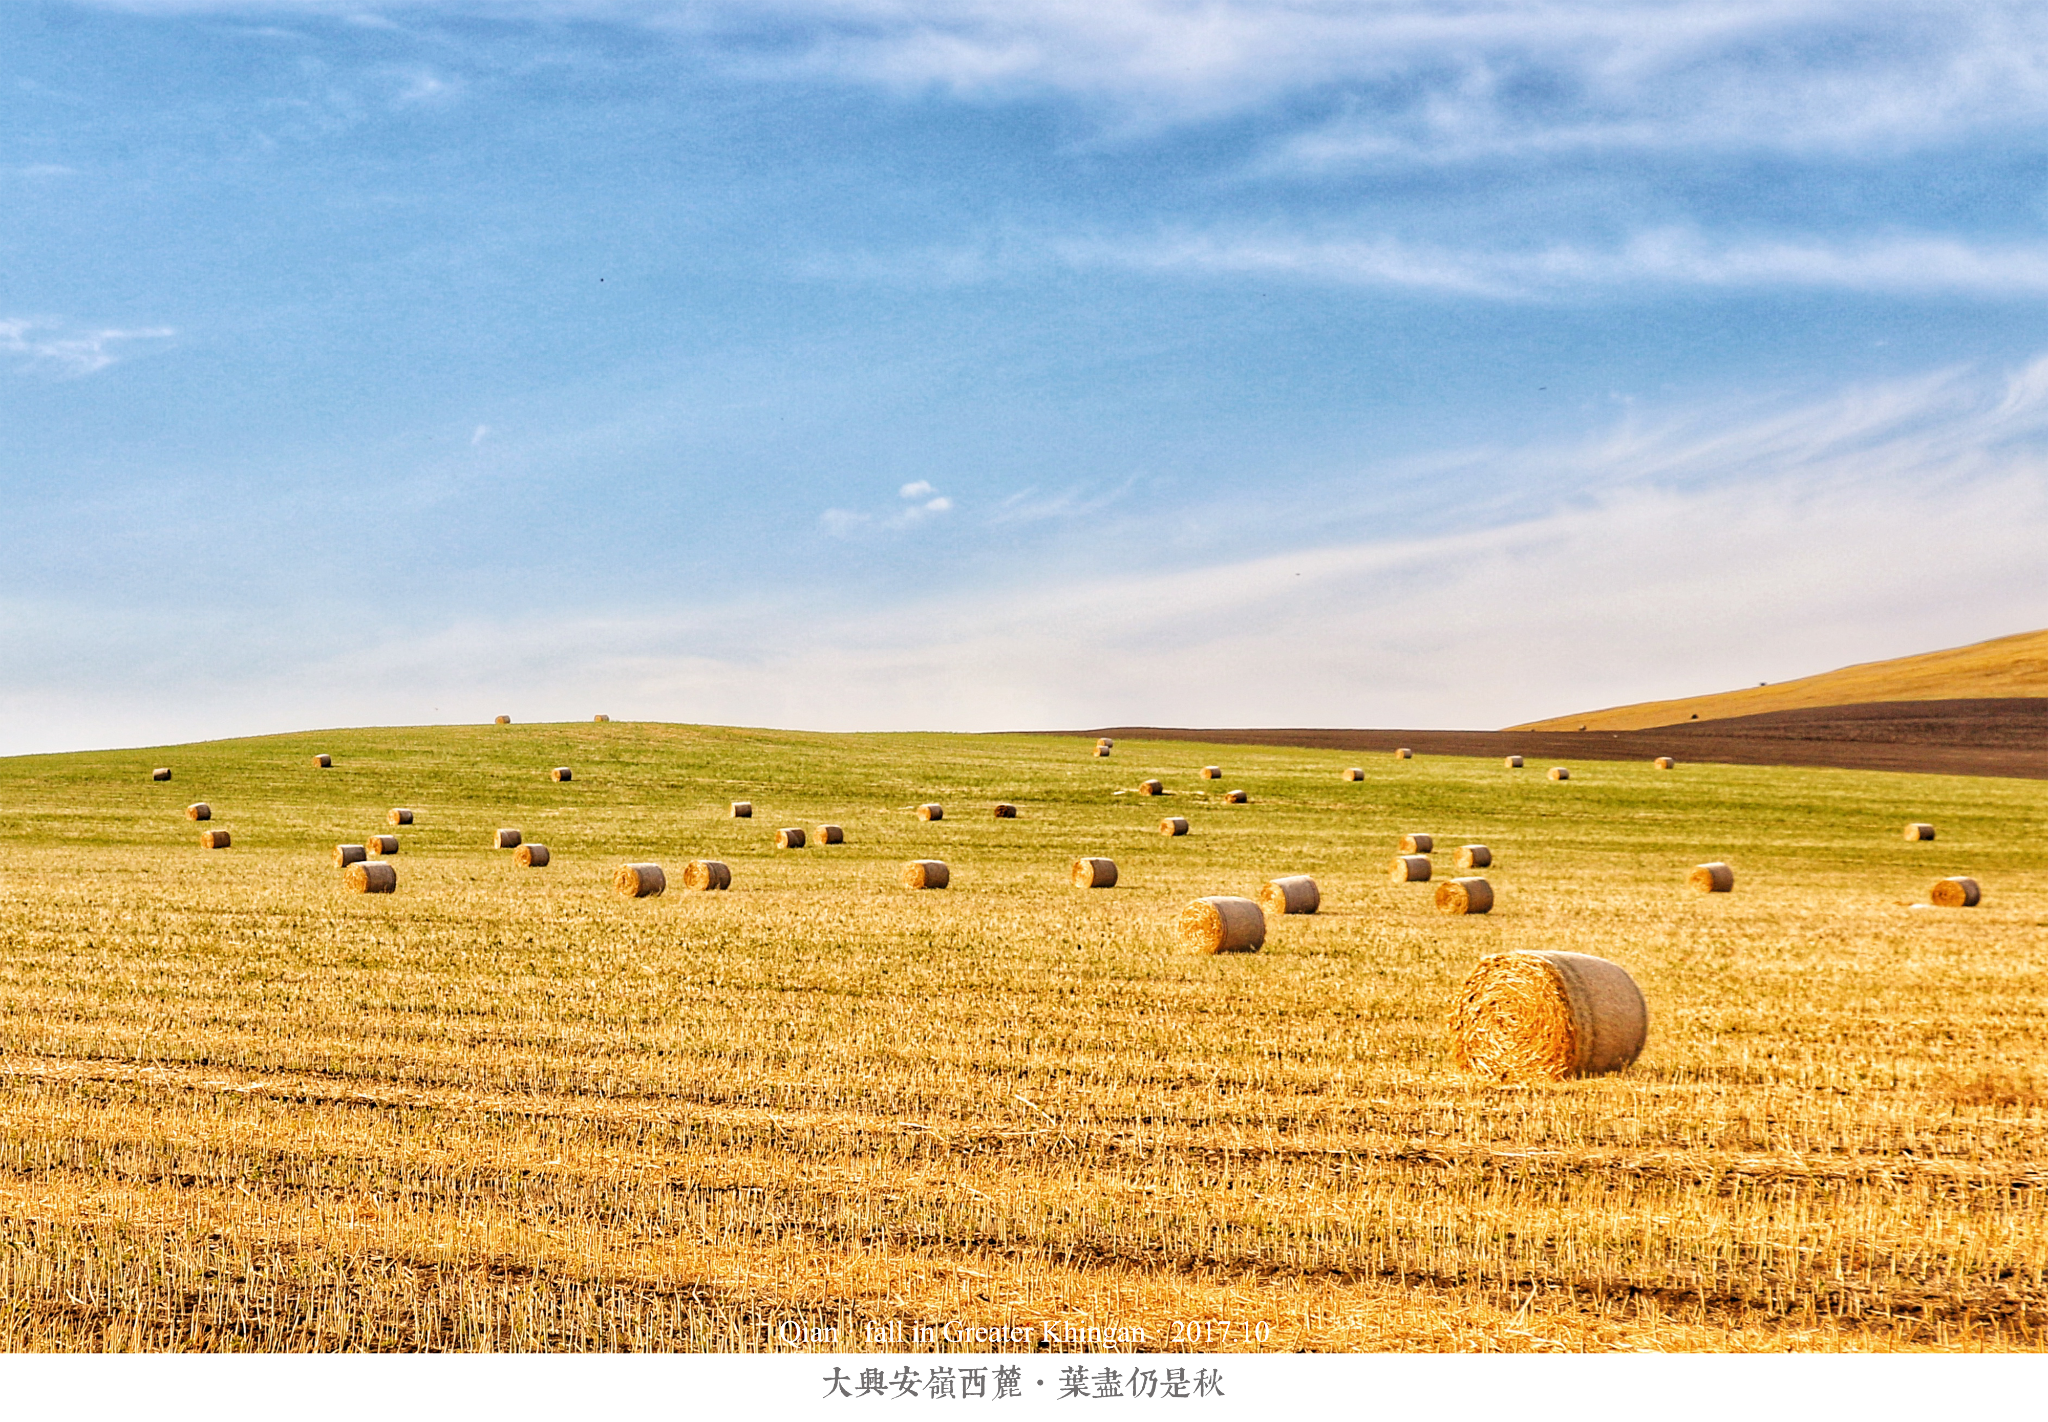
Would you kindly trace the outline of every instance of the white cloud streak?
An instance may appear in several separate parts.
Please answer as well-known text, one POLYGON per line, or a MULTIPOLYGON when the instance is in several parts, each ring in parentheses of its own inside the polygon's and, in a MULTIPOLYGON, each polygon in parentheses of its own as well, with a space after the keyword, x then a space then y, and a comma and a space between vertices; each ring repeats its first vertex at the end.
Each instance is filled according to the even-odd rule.
POLYGON ((0 319, 0 352, 17 356, 23 369, 47 371, 73 377, 94 374, 123 358, 119 346, 129 342, 167 339, 176 334, 172 327, 76 330, 60 322, 36 319, 0 319))

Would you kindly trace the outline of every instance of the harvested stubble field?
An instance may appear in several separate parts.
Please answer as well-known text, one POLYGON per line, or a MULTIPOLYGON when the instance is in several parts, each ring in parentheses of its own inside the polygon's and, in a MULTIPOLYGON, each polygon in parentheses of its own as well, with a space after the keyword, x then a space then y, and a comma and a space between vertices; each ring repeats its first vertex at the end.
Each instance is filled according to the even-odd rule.
POLYGON ((1099 760, 1088 743, 1031 737, 829 736, 593 724, 351 732, 0 761, 0 1301, 0 1348, 25 1349, 762 1349, 816 1328, 816 1348, 863 1348, 870 1325, 937 1323, 1142 1330, 1148 1349, 2033 1348, 2048 1320, 2048 1029, 2048 875, 2038 862, 2048 804, 2037 782, 1774 768, 1584 764, 1566 784, 1492 760, 1374 758, 1357 784, 1330 752, 1129 741, 1099 760), (1490 1085, 1453 1070, 1442 1019, 1477 956, 1509 948, 1567 948, 1621 961, 1650 999, 1650 1046, 1626 1076, 1554 1085, 1490 1085), (1176 951, 1174 918, 1194 895, 1247 894, 1287 872, 1316 876, 1323 912, 1274 920, 1263 953, 1204 959, 1176 951), (1385 869, 1400 834, 1492 845, 1499 906, 1486 918, 1448 918, 1385 869), (389 806, 410 805, 393 896, 346 895, 330 851, 383 825, 389 806), (734 888, 628 902, 609 888, 618 863, 727 860, 734 888), (1965 872, 1986 886, 1980 909, 1912 910, 1935 878, 1965 872), (841 823, 845 845, 777 852, 776 826, 841 823), (905 891, 897 868, 911 857, 949 862, 950 890, 905 891), (1685 874, 1707 858, 1737 866, 1733 895, 1692 895, 1685 874), (508 824, 554 851, 545 870, 486 846, 508 824), (202 797, 235 847, 205 852, 182 807, 202 797), (1115 890, 1070 889, 1070 860, 1113 856, 1115 890), (1162 804, 1193 822, 1186 839, 1157 833, 1162 804), (1936 823, 1935 843, 1904 843, 1907 819, 1936 823), (1169 797, 1112 794, 1154 776, 1169 797))

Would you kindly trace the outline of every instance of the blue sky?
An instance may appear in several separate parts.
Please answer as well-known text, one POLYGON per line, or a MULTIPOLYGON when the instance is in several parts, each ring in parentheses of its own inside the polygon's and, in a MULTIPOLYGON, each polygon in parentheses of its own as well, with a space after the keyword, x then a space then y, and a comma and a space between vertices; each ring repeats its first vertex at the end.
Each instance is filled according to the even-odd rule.
POLYGON ((2048 15, 2022 4, 940 3, 936 1, 24 4, 0 2, 0 752, 143 743, 311 726, 592 715, 848 729, 1112 724, 1472 726, 1751 683, 2048 625, 2048 15))

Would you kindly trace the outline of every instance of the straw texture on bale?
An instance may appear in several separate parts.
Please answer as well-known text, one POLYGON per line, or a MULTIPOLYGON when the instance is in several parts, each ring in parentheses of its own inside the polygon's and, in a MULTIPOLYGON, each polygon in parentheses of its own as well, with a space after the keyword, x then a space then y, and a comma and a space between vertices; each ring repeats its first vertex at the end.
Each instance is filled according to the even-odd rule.
POLYGON ((1352 767, 1345 770, 1342 777, 1346 782, 1360 782, 1365 778, 1363 769, 1359 767, 1352 767))
POLYGON ((751 802, 745 801, 731 802, 730 813, 733 818, 751 818, 753 814, 753 806, 751 802))
POLYGON ((1688 878, 1688 886, 1701 893, 1731 892, 1735 881, 1734 871, 1730 865, 1718 861, 1700 865, 1693 869, 1688 878))
POLYGON ((906 887, 914 889, 945 889, 948 885, 950 876, 948 867, 943 861, 929 860, 914 860, 905 864, 902 873, 902 881, 906 887))
POLYGON ((1454 915, 1488 913, 1494 904, 1494 894, 1487 880, 1477 877, 1462 877, 1439 883, 1433 893, 1436 909, 1454 915))
POLYGON ((556 767, 551 770, 550 776, 553 781, 560 782, 566 782, 572 780, 573 776, 571 768, 567 767, 556 767))
POLYGON ((1289 875, 1270 880, 1261 888, 1257 901, 1264 912, 1278 915, 1318 913, 1320 905, 1319 889, 1312 877, 1307 875, 1289 875))
POLYGON ((407 808, 394 808, 388 811, 387 819, 392 826, 404 826, 411 825, 414 821, 414 810, 407 808))
POLYGON ((345 877, 347 886, 351 891, 359 893, 395 893, 397 882, 396 866, 380 861, 364 861, 349 865, 345 877))
POLYGON ((331 755, 325 754, 320 754, 313 757, 313 762, 316 767, 323 768, 329 768, 332 764, 332 759, 331 755))
POLYGON ((840 844, 844 842, 844 832, 841 826, 834 824, 822 824, 817 827, 817 836, 819 844, 828 845, 840 844))
POLYGON ((1393 882, 1425 882, 1431 878, 1431 861, 1424 855, 1404 855, 1395 857, 1390 864, 1390 877, 1393 882))
POLYGON ((1509 952, 1482 958, 1465 981, 1450 1019, 1454 1059, 1466 1070, 1503 1080, 1560 1080, 1623 1070, 1638 1058, 1647 1036, 1648 1014, 1642 994, 1626 970, 1608 960, 1570 952, 1509 952))
POLYGON ((1399 847, 1403 854, 1430 854, 1434 846, 1433 835, 1426 833, 1413 833, 1402 836, 1399 847))
POLYGON ((188 806, 185 813, 190 821, 206 821, 212 818, 211 806, 204 802, 198 802, 188 806))
POLYGON ((596 714, 593 718, 594 723, 608 723, 611 718, 606 714, 596 714))
POLYGON ((1941 879, 1934 884, 1930 892, 1930 902, 1937 907, 1973 907, 1979 903, 1981 896, 1980 887, 1974 879, 1960 876, 1941 879))
POLYGON ((1138 788, 1141 794, 1148 796, 1157 796, 1163 794, 1163 783, 1153 778, 1141 782, 1138 788))
POLYGON ((801 849, 807 846, 807 837, 803 828, 789 827, 777 831, 775 843, 777 848, 788 849, 801 849))
POLYGON ((399 852, 399 841, 397 836, 389 834, 375 834, 366 838, 366 846, 371 854, 379 856, 389 856, 399 852))
POLYGON ((154 768, 152 772, 152 781, 169 781, 172 777, 172 770, 168 768, 154 768))
POLYGON ((937 821, 943 819, 943 807, 935 802, 918 806, 917 813, 919 819, 925 821, 937 821))
POLYGON ((494 841, 494 848, 517 848, 523 839, 520 830, 511 828, 500 828, 495 832, 494 841))
POLYGON ((1454 856, 1454 867, 1460 869, 1481 869, 1491 867, 1493 858, 1490 848, 1482 844, 1473 844, 1459 847, 1454 856))
POLYGON ((1413 753, 1411 748, 1402 747, 1397 749, 1394 753, 1395 758, 1404 759, 1412 758, 1413 753))
POLYGON ((1070 877, 1074 886, 1084 888, 1108 888, 1117 885, 1118 871, 1114 861, 1103 857, 1084 857, 1073 860, 1070 877))
POLYGON ((1195 899, 1184 908, 1177 923, 1178 935, 1183 945, 1193 952, 1206 954, 1255 951, 1264 945, 1266 930, 1265 914, 1257 903, 1247 897, 1211 896, 1195 899))
POLYGON ((731 873, 728 865, 721 861, 693 860, 686 866, 683 877, 684 888, 697 891, 717 891, 730 889, 731 873))
POLYGON ((1190 831, 1189 823, 1185 817, 1170 816, 1163 818, 1160 822, 1159 829, 1162 834, 1171 837, 1188 835, 1190 831))
POLYGON ((1548 772, 1548 778, 1553 781, 1564 781, 1570 779, 1570 770, 1565 767, 1560 766, 1551 768, 1548 772))
POLYGON ((1653 759, 1653 767, 1662 770, 1669 770, 1675 768, 1675 762, 1673 758, 1668 756, 1661 756, 1653 759))
POLYGON ((512 719, 506 715, 499 715, 495 717, 495 724, 500 725, 509 725, 512 719))
POLYGON ((1248 803, 1248 793, 1241 789, 1234 789, 1226 792, 1223 798, 1225 803, 1236 804, 1243 804, 1248 803))
POLYGON ((345 868, 352 864, 364 861, 368 856, 366 845, 347 843, 336 845, 333 854, 333 861, 337 867, 345 868))
POLYGON ((1220 767, 1211 765, 1203 767, 1200 772, 1200 778, 1207 780, 1220 779, 1222 774, 1220 767))
POLYGON ((665 874, 659 865, 648 863, 635 863, 619 866, 613 877, 613 887, 619 893, 636 898, 661 895, 666 889, 665 874))
POLYGON ((1933 825, 1924 823, 1910 823, 1905 826, 1903 838, 1908 842, 1931 841, 1935 839, 1935 829, 1933 825))
POLYGON ((224 849, 230 847, 231 841, 230 832, 224 829, 216 829, 201 832, 201 846, 208 849, 224 849))
POLYGON ((993 817, 1000 819, 1008 818, 1013 819, 1017 817, 1017 809, 1015 805, 1007 802, 999 802, 993 806, 993 817))
POLYGON ((546 867, 550 861, 550 852, 547 846, 535 843, 522 844, 514 853, 515 864, 531 868, 546 867))
POLYGON ((1511 755, 1504 758, 1504 765, 1508 768, 1523 768, 1524 764, 1524 758, 1520 755, 1511 755))

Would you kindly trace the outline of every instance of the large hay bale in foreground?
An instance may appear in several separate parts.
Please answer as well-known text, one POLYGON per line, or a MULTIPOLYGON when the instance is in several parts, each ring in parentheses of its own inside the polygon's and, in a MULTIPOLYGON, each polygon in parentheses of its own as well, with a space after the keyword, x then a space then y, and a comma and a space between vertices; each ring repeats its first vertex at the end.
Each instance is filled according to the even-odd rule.
POLYGON ((659 865, 651 863, 629 863, 618 868, 613 877, 613 887, 619 893, 636 898, 658 896, 666 890, 665 873, 659 865))
POLYGON ((1493 858, 1490 848, 1482 844, 1472 844, 1459 847, 1454 856, 1454 867, 1463 870, 1488 868, 1492 866, 1493 858))
POLYGON ((1930 890, 1930 902, 1936 907, 1976 907, 1981 899, 1981 888, 1973 878, 1957 876, 1938 880, 1930 890))
POLYGON ((1571 952, 1544 951, 1497 954, 1482 958, 1465 981, 1450 1017, 1454 1059, 1465 1069, 1502 1080, 1558 1080, 1621 1071, 1637 1059, 1647 1036, 1647 1008, 1642 994, 1626 970, 1607 960, 1571 952))
POLYGON ((1226 792, 1223 797, 1224 803, 1235 804, 1248 804, 1248 793, 1241 789, 1234 789, 1226 792))
POLYGON ((1428 854, 1433 852, 1433 835, 1428 833, 1411 833, 1403 836, 1399 844, 1399 848, 1403 854, 1428 854))
POLYGON ((730 889, 731 873, 728 865, 721 861, 693 860, 686 866, 683 877, 683 884, 686 889, 697 891, 717 891, 730 889))
POLYGON ((1356 782, 1363 781, 1365 777, 1363 769, 1359 767, 1350 767, 1343 772, 1342 779, 1347 782, 1356 782))
POLYGON ((1395 758, 1404 760, 1412 758, 1413 754, 1412 749, 1406 747, 1402 747, 1397 749, 1394 753, 1395 758))
POLYGON ((1187 836, 1190 832, 1189 821, 1185 817, 1175 816, 1170 816, 1162 819, 1159 825, 1159 829, 1162 834, 1169 837, 1187 836))
POLYGON ((1929 823, 1907 823, 1904 829, 1904 839, 1910 842, 1931 841, 1935 839, 1935 827, 1929 823))
POLYGON ((152 780, 157 782, 168 781, 172 778, 172 770, 166 766, 152 769, 152 780))
POLYGON ((317 768, 330 768, 332 764, 332 757, 328 754, 319 754, 312 757, 313 763, 317 768))
POLYGON ((843 844, 844 840, 844 832, 842 827, 836 824, 822 824, 817 827, 817 838, 819 843, 823 845, 843 844))
POLYGON ((1510 755, 1504 758, 1504 764, 1506 768, 1523 768, 1524 764, 1524 757, 1520 755, 1510 755))
POLYGON ((500 828, 494 833, 494 848, 516 848, 521 844, 522 838, 521 832, 514 828, 500 828))
POLYGON ((514 860, 519 866, 533 868, 546 867, 550 861, 550 852, 547 846, 535 842, 520 845, 514 855, 514 860))
POLYGON ((1263 912, 1280 915, 1317 913, 1320 906, 1319 888, 1312 877, 1307 875, 1288 875, 1269 880, 1260 890, 1257 901, 1263 912))
POLYGON ((1494 904, 1494 892, 1486 879, 1477 877, 1462 877, 1439 883, 1434 892, 1435 907, 1441 911, 1456 915, 1489 913, 1494 904))
POLYGON ((1141 794, 1147 796, 1158 796, 1164 793, 1162 782, 1156 779, 1148 779, 1141 782, 1138 788, 1141 794))
POLYGON ((407 826, 414 823, 414 811, 409 808, 393 808, 388 811, 387 818, 389 823, 394 826, 407 826))
POLYGON ((1007 802, 999 802, 993 806, 993 818, 1002 819, 1013 819, 1017 817, 1017 809, 1015 805, 1007 802))
POLYGON ((344 868, 367 859, 368 853, 365 845, 352 843, 337 844, 333 852, 333 861, 337 867, 344 868))
POLYGON ((1673 758, 1668 756, 1658 756, 1652 762, 1654 767, 1661 770, 1669 770, 1675 768, 1675 762, 1673 758))
POLYGON ((1182 944, 1193 952, 1205 954, 1255 951, 1264 945, 1267 921, 1259 905, 1251 899, 1231 896, 1211 896, 1196 899, 1185 907, 1178 919, 1177 932, 1182 944))
POLYGON ((209 821, 213 817, 210 805, 205 802, 195 802, 187 807, 185 812, 189 821, 209 821))
POLYGON ((550 772, 550 779, 556 782, 567 782, 573 780, 573 773, 570 767, 555 767, 550 772))
POLYGON ((389 856, 399 852, 399 840, 397 836, 389 834, 374 834, 366 838, 365 844, 371 854, 378 856, 389 856))
POLYGON ((352 891, 358 893, 394 893, 398 881, 394 865, 381 861, 362 861, 349 866, 345 878, 346 885, 352 891))
POLYGON ((1427 882, 1431 877, 1431 861, 1424 855, 1404 855, 1393 858, 1390 863, 1390 877, 1394 883, 1411 882, 1427 882))
POLYGON ((1548 779, 1555 781, 1566 781, 1570 779, 1570 771, 1567 767, 1557 766, 1551 768, 1547 773, 1548 779))
POLYGON ((1220 779, 1222 774, 1220 767, 1212 765, 1202 767, 1199 773, 1199 777, 1205 780, 1213 780, 1220 779))
POLYGON ((918 818, 923 821, 938 821, 943 819, 943 809, 941 805, 936 803, 927 803, 919 806, 917 810, 918 818))
POLYGON ((787 827, 777 831, 775 842, 778 849, 801 849, 807 846, 807 836, 803 829, 795 827, 787 827))
POLYGON ((201 847, 209 849, 224 849, 231 846, 231 835, 227 829, 214 829, 202 832, 200 839, 201 847))
POLYGON ((950 877, 948 866, 944 862, 935 860, 914 860, 905 864, 902 871, 902 880, 905 886, 912 889, 943 889, 948 886, 950 877))
POLYGON ((1731 893, 1735 880, 1734 870, 1727 863, 1717 861, 1699 865, 1692 870, 1688 877, 1688 886, 1701 893, 1731 893))
POLYGON ((507 715, 501 715, 495 716, 495 724, 500 725, 509 725, 512 719, 507 715))
POLYGON ((736 818, 751 818, 753 814, 753 804, 749 801, 731 801, 730 816, 736 818))
POLYGON ((1084 888, 1107 888, 1116 886, 1119 870, 1113 861, 1105 857, 1082 857, 1074 860, 1071 867, 1071 879, 1073 886, 1084 888))

